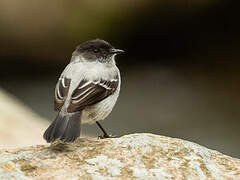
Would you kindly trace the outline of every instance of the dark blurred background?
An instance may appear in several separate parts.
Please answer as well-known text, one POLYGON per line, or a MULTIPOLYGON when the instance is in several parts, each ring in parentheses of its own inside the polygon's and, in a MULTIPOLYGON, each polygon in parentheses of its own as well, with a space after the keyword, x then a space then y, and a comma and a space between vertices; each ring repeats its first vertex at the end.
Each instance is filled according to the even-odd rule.
MULTIPOLYGON (((119 100, 112 113, 102 125, 113 134, 121 135, 137 132, 146 132, 186 139, 233 156, 240 158, 240 94, 240 64, 239 60, 240 50, 239 6, 231 0, 194 0, 190 1, 168 0, 126 0, 116 1, 98 0, 94 1, 38 0, 34 1, 0 0, 0 86, 20 99, 34 111, 47 119, 52 120, 55 116, 53 109, 53 94, 55 85, 59 75, 71 58, 71 54, 78 44, 87 40, 97 38, 105 39, 115 46, 126 51, 125 55, 117 58, 117 63, 122 73, 122 88, 119 100)), ((83 130, 84 134, 96 136, 101 133, 95 125, 84 125, 83 130)))

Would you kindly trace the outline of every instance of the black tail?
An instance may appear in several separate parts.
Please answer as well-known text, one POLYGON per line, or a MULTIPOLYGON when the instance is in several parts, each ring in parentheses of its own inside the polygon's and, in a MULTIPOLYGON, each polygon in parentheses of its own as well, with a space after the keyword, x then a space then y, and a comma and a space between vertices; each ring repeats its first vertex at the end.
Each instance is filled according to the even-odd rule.
POLYGON ((48 127, 43 136, 45 140, 49 143, 49 142, 53 142, 58 139, 59 139, 64 142, 73 142, 76 138, 80 136, 80 130, 81 116, 82 112, 77 112, 73 113, 69 113, 63 116, 61 113, 58 114, 56 118, 49 127, 48 127))

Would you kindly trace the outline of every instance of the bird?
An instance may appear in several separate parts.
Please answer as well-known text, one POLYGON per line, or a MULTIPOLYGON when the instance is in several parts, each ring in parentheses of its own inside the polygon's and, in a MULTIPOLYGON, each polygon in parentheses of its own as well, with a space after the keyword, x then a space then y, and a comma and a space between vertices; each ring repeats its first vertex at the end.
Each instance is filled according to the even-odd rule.
POLYGON ((107 138, 111 137, 104 129, 99 122, 100 120, 104 120, 111 112, 118 98, 120 90, 121 82, 120 72, 116 64, 115 56, 124 52, 123 50, 114 48, 111 44, 104 40, 100 39, 95 39, 84 42, 78 46, 76 48, 72 55, 70 62, 65 68, 59 78, 55 88, 54 99, 54 110, 58 112, 58 113, 55 119, 46 130, 43 135, 43 138, 49 143, 59 140, 63 142, 73 142, 80 136, 81 126, 82 123, 89 123, 91 124, 96 123, 103 132, 103 138, 107 138))

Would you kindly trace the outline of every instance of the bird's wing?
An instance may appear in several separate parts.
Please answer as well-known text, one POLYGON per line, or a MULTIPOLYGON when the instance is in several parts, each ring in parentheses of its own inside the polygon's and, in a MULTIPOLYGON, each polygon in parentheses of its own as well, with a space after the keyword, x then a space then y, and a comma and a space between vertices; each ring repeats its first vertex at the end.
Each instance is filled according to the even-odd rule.
POLYGON ((86 79, 81 80, 78 86, 73 92, 72 94, 70 103, 67 110, 69 112, 73 112, 81 110, 88 106, 95 104, 106 98, 115 92, 118 86, 119 82, 119 77, 117 76, 110 80, 102 80, 104 79, 94 81, 84 80, 86 79))
POLYGON ((69 79, 63 76, 62 75, 59 79, 55 89, 54 107, 54 108, 56 111, 60 111, 63 105, 68 94, 69 89, 71 81, 71 79, 69 79))

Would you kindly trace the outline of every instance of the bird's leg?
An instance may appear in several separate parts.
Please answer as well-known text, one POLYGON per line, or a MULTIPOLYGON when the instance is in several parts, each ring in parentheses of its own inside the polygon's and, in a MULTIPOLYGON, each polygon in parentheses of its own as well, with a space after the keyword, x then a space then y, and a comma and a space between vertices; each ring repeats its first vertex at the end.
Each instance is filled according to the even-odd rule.
POLYGON ((108 134, 97 120, 96 123, 101 130, 102 130, 103 134, 103 136, 99 136, 100 139, 109 138, 113 138, 117 136, 108 135, 108 134))

